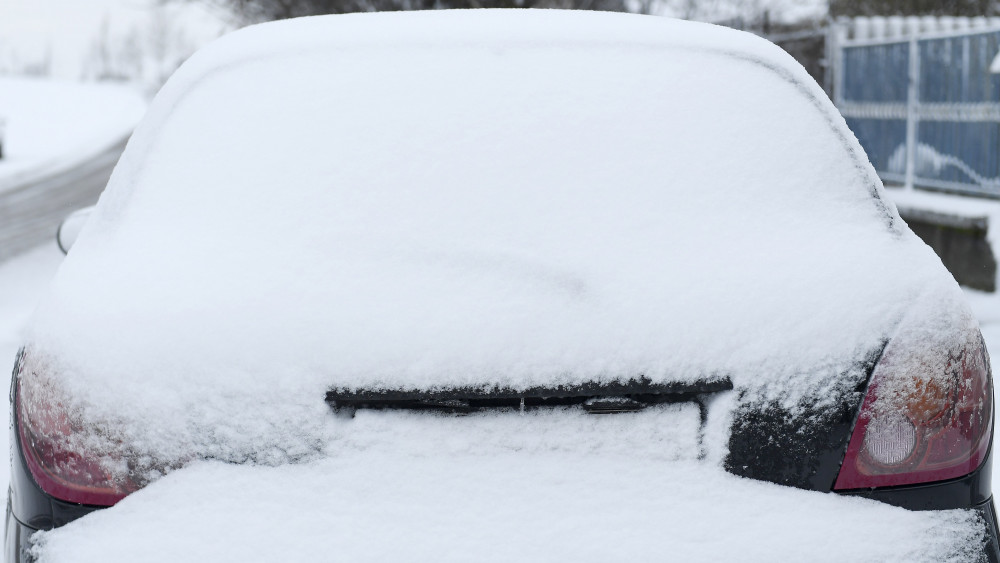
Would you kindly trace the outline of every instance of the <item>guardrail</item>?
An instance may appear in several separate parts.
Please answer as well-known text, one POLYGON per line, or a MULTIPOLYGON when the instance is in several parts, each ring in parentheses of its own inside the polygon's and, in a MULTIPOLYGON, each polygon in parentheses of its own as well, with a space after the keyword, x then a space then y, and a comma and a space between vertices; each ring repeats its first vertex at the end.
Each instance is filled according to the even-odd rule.
POLYGON ((1000 198, 1000 75, 989 70, 1000 49, 1000 20, 980 18, 883 18, 867 28, 854 20, 851 27, 840 21, 829 29, 828 53, 832 58, 834 100, 884 181, 914 187, 996 198, 1000 198))

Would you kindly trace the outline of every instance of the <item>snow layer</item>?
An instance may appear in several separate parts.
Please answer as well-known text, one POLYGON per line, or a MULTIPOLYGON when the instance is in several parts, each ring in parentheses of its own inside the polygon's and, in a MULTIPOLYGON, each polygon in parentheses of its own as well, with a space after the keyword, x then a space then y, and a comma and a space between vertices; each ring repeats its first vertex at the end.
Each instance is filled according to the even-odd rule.
POLYGON ((422 456, 389 455, 375 448, 309 464, 268 468, 200 463, 174 473, 107 510, 40 536, 39 563, 142 561, 152 563, 197 559, 217 561, 538 561, 682 561, 689 562, 858 561, 914 563, 972 562, 981 539, 978 519, 971 511, 913 512, 871 501, 803 491, 734 477, 696 462, 652 460, 634 455, 602 456, 565 453, 422 456))
MULTIPOLYGON (((110 509, 43 536, 41 554, 47 562, 176 561, 190 559, 193 551, 215 561, 328 561, 334 558, 380 561, 392 559, 467 560, 471 552, 477 560, 563 560, 570 549, 578 560, 621 559, 699 561, 950 561, 962 561, 961 550, 975 543, 974 523, 968 513, 915 513, 860 500, 794 490, 725 475, 709 461, 702 463, 651 456, 650 449, 624 459, 574 452, 526 457, 476 447, 491 458, 455 455, 456 445, 442 452, 440 425, 405 426, 400 446, 409 456, 387 457, 393 443, 381 442, 379 451, 349 450, 349 455, 309 464, 270 469, 202 463, 174 473, 110 509), (410 441, 428 428, 434 429, 431 443, 410 441), (424 445, 431 448, 424 457, 415 455, 424 445), (321 542, 305 540, 314 537, 328 538, 321 542)), ((20 329, 41 288, 45 287, 63 256, 50 244, 0 266, 0 342, 6 343, 2 356, 12 363, 20 329)), ((1000 342, 1000 296, 965 289, 984 327, 983 336, 994 349, 1000 342)), ((377 431, 376 418, 367 418, 368 429, 377 431)))
POLYGON ((706 25, 627 15, 532 11, 477 11, 320 17, 258 26, 234 33, 198 53, 166 84, 132 139, 101 201, 35 319, 29 341, 34 362, 25 379, 29 401, 67 400, 77 416, 95 424, 99 439, 126 440, 167 465, 196 457, 276 463, 327 456, 344 422, 332 417, 322 399, 330 386, 389 388, 558 385, 644 376, 659 382, 728 374, 738 386, 796 405, 803 397, 828 394, 855 363, 880 346, 915 307, 934 331, 952 329, 936 310, 964 310, 960 291, 933 254, 881 199, 882 185, 837 111, 799 65, 774 45, 748 34, 706 25))
MULTIPOLYGON (((464 434, 450 435, 451 450, 443 446, 441 427, 431 419, 417 427, 406 423, 396 444, 385 441, 392 433, 379 434, 379 450, 350 449, 346 455, 308 464, 269 469, 204 463, 174 473, 116 506, 43 536, 39 551, 47 562, 175 561, 189 559, 193 549, 216 561, 327 561, 336 556, 361 560, 409 559, 466 560, 471 552, 477 560, 562 560, 570 550, 580 560, 632 559, 695 561, 855 560, 864 561, 963 561, 962 550, 975 543, 975 524, 970 514, 910 512, 871 502, 789 489, 725 475, 714 464, 671 459, 644 448, 641 455, 603 456, 575 451, 525 457, 476 446, 481 456, 455 456, 464 434), (390 458, 393 444, 409 454, 390 458), (432 440, 412 442, 430 428, 432 440)), ((36 288, 45 286, 61 255, 51 246, 7 263, 0 271, 4 312, 0 319, 22 318, 36 288)), ((1000 322, 1000 297, 966 290, 983 322, 1000 322)), ((0 339, 14 343, 19 324, 0 325, 0 339)), ((1000 343, 1000 325, 994 324, 983 328, 988 344, 1000 343)), ((379 430, 377 418, 366 418, 368 430, 379 430)))
POLYGON ((0 122, 0 138, 3 144, 3 157, 0 161, 0 191, 38 176, 79 164, 126 138, 146 110, 146 101, 135 87, 118 84, 83 84, 58 80, 0 77, 0 122))

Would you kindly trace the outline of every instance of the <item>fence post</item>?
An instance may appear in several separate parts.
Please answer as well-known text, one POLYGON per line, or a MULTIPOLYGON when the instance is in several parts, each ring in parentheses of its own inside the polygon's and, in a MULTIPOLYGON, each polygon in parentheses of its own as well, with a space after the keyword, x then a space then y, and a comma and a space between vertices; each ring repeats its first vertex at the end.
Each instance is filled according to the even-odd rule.
POLYGON ((827 72, 826 85, 835 104, 839 109, 843 104, 843 58, 844 44, 848 34, 847 23, 842 17, 832 21, 828 28, 826 44, 828 65, 827 72))
POLYGON ((911 191, 914 186, 917 146, 917 129, 919 125, 918 111, 919 99, 919 76, 920 68, 918 39, 916 35, 911 35, 909 42, 908 79, 906 134, 906 162, 904 188, 911 191))

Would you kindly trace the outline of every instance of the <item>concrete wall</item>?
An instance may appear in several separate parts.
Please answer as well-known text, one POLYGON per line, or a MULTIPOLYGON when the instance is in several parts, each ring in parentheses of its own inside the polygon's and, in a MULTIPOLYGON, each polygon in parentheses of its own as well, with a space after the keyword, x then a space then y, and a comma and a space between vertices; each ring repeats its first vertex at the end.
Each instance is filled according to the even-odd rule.
POLYGON ((964 286, 989 292, 996 291, 997 262, 986 236, 989 225, 985 217, 969 218, 929 211, 899 208, 900 214, 913 231, 933 249, 958 282, 964 286))

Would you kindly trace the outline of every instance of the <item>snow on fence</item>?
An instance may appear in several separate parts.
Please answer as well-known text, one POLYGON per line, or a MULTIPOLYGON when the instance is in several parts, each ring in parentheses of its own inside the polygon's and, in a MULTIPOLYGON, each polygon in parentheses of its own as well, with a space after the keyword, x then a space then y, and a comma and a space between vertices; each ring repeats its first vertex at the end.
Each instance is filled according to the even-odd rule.
POLYGON ((1000 199, 1000 74, 989 70, 1000 49, 1000 18, 912 17, 872 17, 838 21, 829 31, 827 46, 832 65, 834 100, 885 182, 1000 199))

